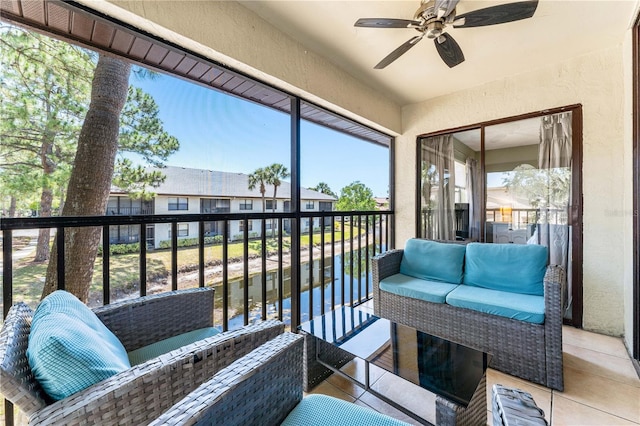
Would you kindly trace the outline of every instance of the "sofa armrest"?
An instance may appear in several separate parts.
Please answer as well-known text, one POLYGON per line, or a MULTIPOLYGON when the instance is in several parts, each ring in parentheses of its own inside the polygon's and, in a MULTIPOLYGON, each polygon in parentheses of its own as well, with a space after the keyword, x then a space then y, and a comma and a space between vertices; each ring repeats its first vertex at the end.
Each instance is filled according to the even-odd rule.
POLYGON ((547 371, 547 386, 562 391, 563 389, 563 370, 562 347, 562 329, 564 310, 564 297, 566 282, 566 273, 563 267, 556 265, 548 265, 544 280, 545 318, 545 339, 547 371))
POLYGON ((116 335, 128 352, 164 339, 198 329, 213 326, 214 289, 205 287, 161 293, 119 302, 93 309, 101 321, 116 335))
POLYGON ((131 368, 83 390, 63 400, 55 402, 36 413, 28 420, 32 424, 63 424, 67 425, 116 423, 123 424, 145 424, 156 418, 215 374, 259 346, 284 332, 284 324, 273 319, 244 327, 238 330, 222 333, 186 346, 131 368))
POLYGON ((266 343, 249 354, 218 373, 176 404, 151 424, 156 425, 201 425, 222 424, 226 426, 263 425, 273 425, 280 424, 292 409, 298 404, 302 397, 303 337, 299 335, 287 332, 266 343))
POLYGON ((380 297, 379 282, 384 279, 392 275, 399 273, 404 249, 396 249, 394 250, 390 250, 372 257, 372 273, 374 306, 376 306, 376 302, 380 297))
POLYGON ((546 320, 549 320, 554 323, 558 322, 562 323, 563 310, 564 306, 564 296, 566 284, 566 274, 563 267, 556 265, 549 265, 547 268, 544 279, 545 316, 546 320))

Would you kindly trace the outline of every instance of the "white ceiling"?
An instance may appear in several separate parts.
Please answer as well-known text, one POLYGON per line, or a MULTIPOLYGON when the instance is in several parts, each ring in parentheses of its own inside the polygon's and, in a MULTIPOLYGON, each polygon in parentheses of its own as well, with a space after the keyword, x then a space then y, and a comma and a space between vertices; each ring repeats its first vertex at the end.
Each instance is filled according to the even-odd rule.
MULTIPOLYGON (((632 25, 640 0, 540 0, 536 13, 532 18, 515 22, 487 27, 446 29, 462 48, 466 61, 451 69, 442 62, 431 40, 425 39, 383 70, 372 69, 378 62, 397 47, 419 33, 412 29, 354 28, 357 18, 391 18, 412 19, 420 1, 385 1, 277 0, 241 1, 245 6, 311 50, 327 58, 356 78, 380 91, 401 105, 411 104, 499 79, 590 52, 621 44, 626 30, 632 25)), ((510 1, 461 0, 457 7, 457 15, 510 1)))

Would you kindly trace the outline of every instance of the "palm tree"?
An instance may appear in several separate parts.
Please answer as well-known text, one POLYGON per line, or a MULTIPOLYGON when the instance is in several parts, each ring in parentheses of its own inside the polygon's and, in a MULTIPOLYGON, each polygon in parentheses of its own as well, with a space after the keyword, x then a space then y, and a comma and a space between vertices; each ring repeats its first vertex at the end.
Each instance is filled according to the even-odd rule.
POLYGON ((336 194, 332 191, 328 184, 324 182, 320 182, 314 187, 308 189, 319 192, 324 194, 329 195, 335 198, 338 198, 336 194))
POLYGON ((266 205, 265 196, 266 190, 265 183, 267 183, 269 179, 268 170, 265 168, 257 168, 253 173, 249 174, 248 179, 248 189, 251 190, 255 189, 258 185, 262 198, 262 212, 264 213, 266 209, 266 205))
MULTIPOLYGON (((272 210, 275 214, 276 202, 277 188, 282 184, 281 179, 284 179, 290 176, 287 167, 279 163, 275 163, 267 167, 266 166, 267 178, 266 182, 273 186, 274 190, 273 197, 272 206, 272 210)), ((273 237, 275 221, 272 221, 272 235, 273 237)))

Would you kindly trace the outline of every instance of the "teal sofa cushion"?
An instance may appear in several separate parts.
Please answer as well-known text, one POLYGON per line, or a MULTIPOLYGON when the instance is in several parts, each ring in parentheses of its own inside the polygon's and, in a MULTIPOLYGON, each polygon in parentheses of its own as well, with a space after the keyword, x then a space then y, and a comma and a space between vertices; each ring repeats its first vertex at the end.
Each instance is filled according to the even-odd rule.
POLYGON ((547 247, 538 245, 502 244, 471 243, 466 246, 464 285, 481 287, 495 290, 512 292, 533 295, 544 295, 543 281, 547 264, 547 247))
POLYGON ((164 354, 179 348, 220 333, 218 329, 214 327, 208 327, 195 330, 165 339, 132 351, 128 353, 128 358, 131 365, 137 365, 164 354))
POLYGON ((334 426, 338 425, 343 426, 408 426, 408 424, 377 412, 371 409, 329 396, 317 394, 305 396, 289 414, 285 419, 281 426, 334 426))
POLYGON ((56 291, 47 296, 38 306, 33 317, 28 341, 27 356, 29 365, 36 379, 48 395, 55 400, 63 399, 83 389, 130 368, 126 350, 117 338, 97 317, 87 306, 70 293, 63 291, 56 291))
POLYGON ((458 307, 470 309, 481 312, 536 324, 544 324, 545 314, 544 296, 540 296, 494 290, 464 285, 460 285, 448 294, 446 298, 447 304, 458 307))
POLYGON ((447 294, 459 285, 435 281, 426 280, 409 276, 402 274, 395 274, 380 281, 379 286, 381 290, 401 296, 409 297, 435 303, 445 303, 447 294))
POLYGON ((465 253, 465 246, 453 243, 443 243, 432 241, 417 239, 409 239, 406 244, 400 266, 400 273, 413 277, 427 280, 444 282, 458 284, 462 283, 463 273, 463 265, 465 253))

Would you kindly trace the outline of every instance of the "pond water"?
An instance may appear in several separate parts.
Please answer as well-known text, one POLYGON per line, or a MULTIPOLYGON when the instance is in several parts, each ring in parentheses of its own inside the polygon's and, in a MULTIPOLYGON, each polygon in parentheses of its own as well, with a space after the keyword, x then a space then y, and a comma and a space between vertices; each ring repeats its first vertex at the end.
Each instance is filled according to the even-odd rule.
MULTIPOLYGON (((349 305, 358 302, 359 298, 364 301, 372 290, 372 276, 371 265, 369 265, 368 280, 366 273, 364 247, 362 251, 360 270, 361 274, 358 278, 358 261, 357 250, 353 265, 353 280, 350 274, 350 253, 345 254, 344 290, 341 271, 342 263, 342 255, 334 256, 335 270, 335 276, 332 284, 331 279, 331 257, 325 258, 325 272, 324 289, 320 284, 320 259, 313 259, 313 271, 314 283, 312 296, 313 302, 313 316, 320 315, 323 299, 325 312, 332 310, 331 295, 333 291, 336 305, 342 304, 342 296, 344 291, 344 303, 349 305)), ((310 320, 309 305, 310 293, 308 289, 308 274, 309 262, 302 262, 300 267, 304 291, 300 294, 301 322, 310 320)), ((290 325, 291 297, 283 298, 282 306, 283 312, 283 321, 290 325)), ((278 305, 277 298, 267 300, 267 317, 277 318, 278 305)), ((262 306, 258 303, 250 310, 248 322, 252 323, 261 320, 262 306)), ((239 314, 229 319, 229 330, 236 329, 244 325, 244 314, 239 314)), ((289 284, 290 268, 285 268, 282 273, 285 278, 284 289, 290 288, 289 284)), ((229 289, 241 288, 241 280, 229 281, 229 289)), ((260 283, 256 288, 260 289, 262 273, 250 276, 253 282, 260 283)), ((267 272, 275 281, 278 273, 272 272, 267 272)), ((373 253, 371 246, 369 253, 373 253)), ((380 252, 378 247, 376 253, 380 252)))

